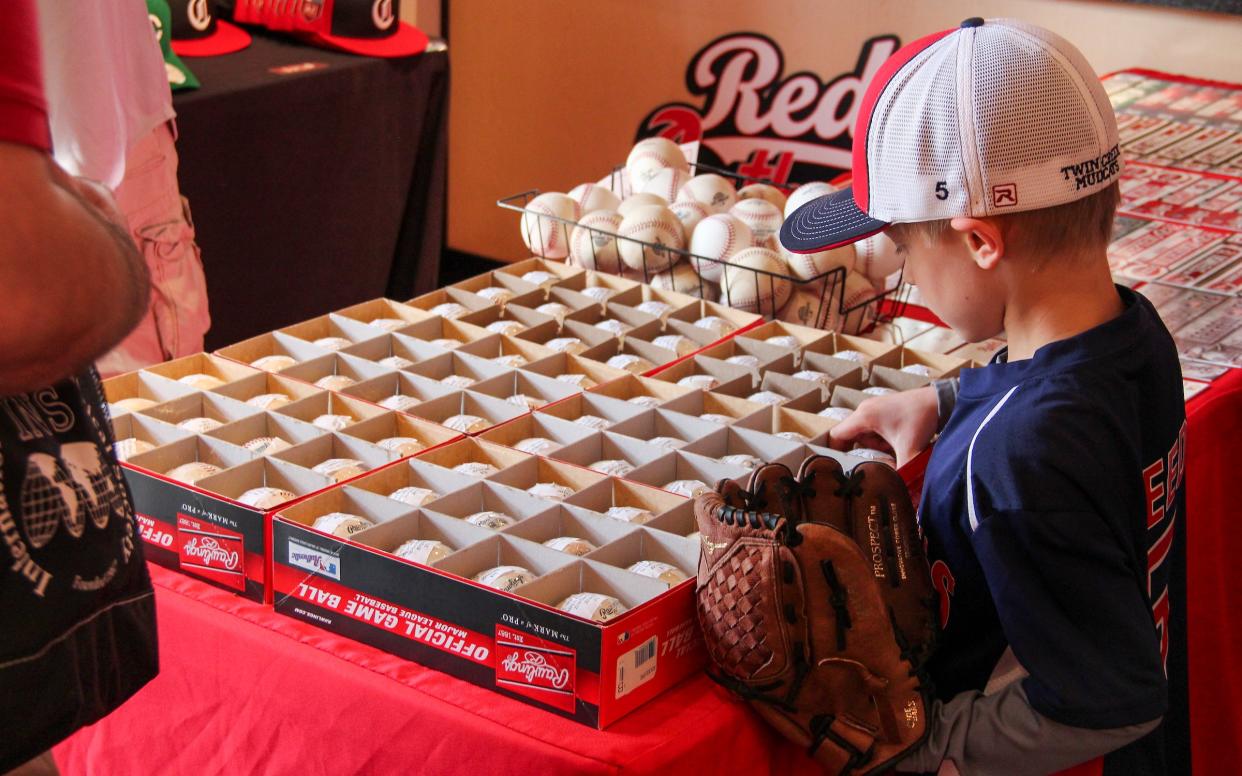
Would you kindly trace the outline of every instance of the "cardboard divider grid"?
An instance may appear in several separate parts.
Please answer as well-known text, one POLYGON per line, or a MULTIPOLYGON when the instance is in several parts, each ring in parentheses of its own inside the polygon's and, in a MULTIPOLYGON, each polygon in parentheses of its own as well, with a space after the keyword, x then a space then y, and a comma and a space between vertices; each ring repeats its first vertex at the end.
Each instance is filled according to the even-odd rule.
POLYGON ((473 386, 469 390, 500 399, 523 409, 533 410, 564 399, 582 392, 580 388, 572 384, 542 375, 521 370, 511 370, 473 386))
MULTIPOLYGON (((427 342, 407 335, 410 328, 423 322, 417 321, 399 330, 343 348, 341 353, 375 363, 380 362, 391 357, 401 358, 414 364, 443 355, 446 351, 427 342)), ((398 369, 396 367, 381 365, 391 369, 398 369)))
POLYGON ((607 396, 642 407, 648 405, 633 400, 647 398, 655 400, 658 408, 673 409, 693 406, 696 402, 698 390, 687 386, 681 386, 658 379, 624 373, 617 380, 592 388, 591 392, 596 395, 607 396))
MULTIPOLYGON (((691 297, 687 297, 688 303, 677 307, 669 316, 693 324, 705 317, 715 317, 723 319, 734 327, 733 331, 718 339, 724 339, 736 333, 744 332, 763 324, 765 320, 763 316, 732 308, 724 304, 691 297)), ((673 293, 653 289, 649 298, 665 298, 661 295, 673 293)), ((687 296, 679 294, 678 298, 687 296)))
POLYGON ((724 416, 730 418, 729 425, 741 428, 750 428, 763 431, 770 427, 774 408, 770 405, 712 391, 691 390, 687 394, 665 404, 660 408, 699 418, 705 422, 717 422, 703 416, 712 415, 724 416))
POLYGON ((688 538, 697 541, 699 531, 694 511, 694 500, 681 497, 673 496, 680 499, 678 504, 645 523, 645 527, 688 538))
MULTIPOLYGON (((725 428, 725 433, 706 436, 684 450, 719 461, 722 457, 732 455, 746 455, 753 456, 761 463, 766 462, 781 463, 796 471, 804 458, 808 455, 805 444, 778 437, 770 433, 731 426, 725 428)), ((742 465, 730 463, 726 465, 742 465)))
MULTIPOLYGON (((300 380, 293 379, 268 372, 259 372, 232 382, 218 388, 212 389, 212 392, 250 404, 251 400, 259 396, 271 396, 282 395, 290 402, 316 394, 324 390, 300 380)), ((255 403, 250 405, 266 410, 275 408, 269 403, 255 403)))
POLYGON ((305 469, 294 464, 271 457, 264 457, 236 465, 217 474, 199 481, 196 486, 240 504, 240 497, 251 489, 263 487, 282 489, 293 493, 295 497, 271 509, 279 509, 296 499, 316 493, 336 484, 334 479, 305 469))
POLYGON ((556 446, 543 455, 553 455, 555 449, 565 445, 570 445, 592 436, 598 432, 586 427, 558 417, 536 413, 531 413, 501 424, 481 433, 478 439, 513 448, 525 440, 536 438, 548 439, 556 446))
POLYGON ((612 293, 605 299, 610 302, 627 292, 632 294, 633 290, 642 287, 639 282, 609 273, 600 272, 593 270, 586 270, 563 279, 558 285, 582 293, 588 288, 602 288, 607 289, 612 293))
POLYGON ((384 335, 383 331, 354 319, 333 313, 329 313, 278 329, 279 332, 304 341, 317 347, 326 352, 332 352, 341 348, 319 341, 329 338, 341 338, 348 341, 343 347, 384 335))
POLYGON ((755 377, 753 371, 745 367, 701 355, 695 355, 652 373, 650 377, 675 384, 744 397, 750 393, 753 387, 755 377), (717 384, 706 387, 697 380, 686 380, 697 375, 712 378, 717 384))
POLYGON ((770 431, 774 436, 783 433, 797 434, 804 438, 802 441, 807 444, 814 444, 827 446, 829 433, 832 427, 839 422, 811 412, 784 408, 778 408, 773 415, 770 431))
POLYGON ((460 305, 469 312, 476 312, 494 304, 489 300, 454 287, 448 287, 435 290, 403 302, 408 306, 436 315, 433 309, 440 305, 453 304, 460 305))
MULTIPOLYGON (((375 525, 380 525, 416 511, 414 507, 366 490, 350 487, 332 487, 279 510, 279 517, 289 522, 294 522, 326 535, 332 535, 313 526, 320 517, 335 513, 340 513, 361 517, 375 525)), ((351 542, 363 532, 357 531, 351 535, 335 537, 351 542)))
MULTIPOLYGON (((462 521, 481 512, 495 512, 510 518, 517 524, 554 508, 555 504, 531 496, 523 491, 489 481, 482 481, 446 494, 423 506, 424 511, 441 514, 462 521)), ((483 527, 490 532, 495 533, 494 529, 483 527)))
POLYGON ((576 559, 571 562, 517 589, 517 593, 524 598, 558 608, 560 603, 575 593, 594 593, 612 596, 628 609, 633 609, 665 592, 669 587, 664 583, 589 559, 576 559))
POLYGON ((272 412, 299 419, 329 430, 340 430, 363 420, 391 413, 392 412, 369 402, 345 395, 327 391, 323 391, 278 408, 272 412), (340 424, 336 423, 337 418, 341 420, 340 424))
MULTIPOLYGON (((656 561, 672 565, 684 574, 686 582, 696 576, 699 556, 700 542, 681 536, 653 529, 650 523, 621 537, 612 543, 602 546, 585 556, 589 560, 626 570, 634 564, 644 560, 656 561)), ((668 587, 674 586, 661 580, 660 582, 668 587)))
POLYGON ((425 488, 433 493, 428 503, 460 490, 468 489, 480 482, 477 478, 456 472, 417 458, 408 458, 404 462, 371 471, 350 482, 348 487, 361 489, 389 498, 398 490, 409 487, 425 488))
POLYGON ((692 503, 689 499, 649 485, 626 479, 612 478, 607 482, 608 488, 594 488, 576 493, 563 503, 584 508, 612 519, 618 519, 607 515, 609 509, 615 507, 626 507, 645 510, 651 513, 653 523, 667 515, 683 511, 686 505, 692 503))
POLYGON ((610 337, 604 342, 588 349, 580 355, 612 366, 610 359, 620 355, 627 355, 641 358, 652 365, 643 370, 642 374, 649 374, 658 369, 680 359, 676 352, 654 345, 649 341, 638 339, 632 336, 627 336, 623 339, 610 337))
POLYGON ((462 430, 470 434, 475 434, 494 426, 528 413, 529 409, 485 394, 477 393, 472 390, 463 390, 443 395, 412 406, 406 409, 406 413, 443 425, 451 418, 460 415, 467 415, 479 418, 488 426, 475 430, 462 430))
MULTIPOLYGON (((149 451, 131 456, 126 462, 128 466, 163 475, 182 465, 197 462, 209 464, 223 471, 258 458, 253 453, 219 439, 200 436, 193 436, 175 440, 149 451)), ((178 483, 184 486, 189 483, 178 483)))
POLYGON ((377 298, 337 310, 336 314, 342 317, 351 319, 368 326, 380 333, 399 331, 409 324, 426 319, 432 315, 424 310, 387 298, 377 298), (373 324, 372 321, 403 321, 403 324, 388 323, 383 325, 373 324))
POLYGON ((659 289, 641 283, 636 286, 614 296, 609 300, 617 303, 635 307, 649 301, 656 301, 668 306, 667 316, 684 309, 699 309, 695 306, 700 300, 693 296, 666 289, 659 289))
POLYGON ((235 446, 242 447, 262 455, 268 455, 278 451, 258 442, 267 438, 278 439, 291 447, 327 434, 326 430, 299 419, 271 412, 264 412, 235 420, 205 433, 205 437, 218 438, 235 446), (255 449, 246 445, 254 442, 263 449, 255 449))
MULTIPOLYGON (((249 416, 259 414, 262 410, 233 399, 213 393, 204 392, 185 395, 138 411, 137 413, 175 425, 201 418, 205 418, 221 425, 249 416)), ((190 427, 191 432, 197 430, 190 427)))
MULTIPOLYGON (((408 371, 387 372, 341 389, 340 393, 379 405, 398 412, 403 412, 409 407, 453 392, 459 389, 408 371)), ((442 354, 446 357, 451 354, 442 354)))
POLYGON ((711 436, 723 436, 727 427, 713 422, 681 413, 665 410, 649 410, 643 414, 619 423, 609 430, 617 434, 648 442, 661 438, 670 438, 685 443, 680 447, 689 447, 698 441, 711 436))
POLYGON ((594 424, 578 423, 597 430, 611 427, 617 423, 643 415, 650 410, 607 396, 602 396, 588 390, 539 409, 536 414, 553 416, 572 422, 578 422, 582 417, 590 416, 600 419, 603 424, 599 429, 594 424))
POLYGON ((195 388, 165 377, 143 371, 136 371, 113 377, 103 381, 104 397, 109 404, 109 411, 114 417, 134 411, 115 404, 128 399, 142 399, 157 404, 197 393, 195 388))
MULTIPOLYGON (((531 572, 532 581, 567 565, 576 560, 574 556, 545 547, 538 543, 510 535, 495 534, 455 552, 434 565, 440 570, 471 581, 481 573, 500 566, 516 566, 531 572)), ((523 590, 530 582, 516 585, 504 591, 524 597, 523 590)))
POLYGON ((527 259, 511 263, 494 271, 495 275, 506 275, 516 278, 547 291, 552 287, 583 273, 582 269, 568 266, 562 262, 550 261, 535 256, 527 259), (552 276, 550 280, 540 283, 535 283, 523 276, 533 272, 545 273, 552 276))
POLYGON ((559 283, 548 289, 547 299, 548 303, 558 303, 564 305, 574 312, 598 307, 599 302, 591 297, 583 294, 576 290, 559 283))
POLYGON ((815 406, 822 400, 823 386, 818 382, 799 379, 777 372, 769 371, 763 373, 763 377, 755 392, 746 397, 751 401, 760 401, 757 397, 761 392, 783 396, 785 400, 776 405, 798 409, 804 409, 815 406))
POLYGON ((458 282, 448 287, 468 292, 477 295, 479 291, 489 288, 496 288, 515 296, 521 295, 538 289, 538 287, 506 273, 495 273, 489 271, 458 282))
POLYGON ((631 374, 623 370, 613 368, 594 360, 562 353, 553 353, 550 357, 518 367, 524 372, 552 378, 576 387, 580 390, 589 390, 626 377, 631 374), (576 376, 576 379, 561 379, 563 376, 576 376))
MULTIPOLYGON (((406 541, 417 540, 439 541, 453 552, 485 541, 496 534, 492 531, 465 522, 453 517, 421 510, 416 510, 377 524, 352 536, 351 542, 385 552, 400 563, 415 563, 395 554, 406 541)), ((440 560, 421 565, 436 567, 444 560, 440 560)))
POLYGON ((803 351, 809 348, 816 352, 826 352, 835 351, 834 332, 778 321, 767 321, 737 335, 742 338, 762 342, 794 352, 796 364, 800 364, 803 351), (797 344, 792 348, 770 341, 777 337, 792 337, 797 344))
MULTIPOLYGON (((583 508, 563 504, 553 509, 532 517, 503 530, 504 535, 519 537, 541 545, 551 540, 566 537, 581 539, 591 543, 595 551, 637 530, 637 526, 604 517, 583 508)), ((550 547, 559 552, 565 551, 550 547)))
POLYGON ((821 339, 804 345, 804 352, 818 353, 829 355, 842 351, 851 350, 863 354, 865 361, 863 372, 865 380, 868 374, 871 364, 889 357, 897 348, 890 344, 879 342, 862 337, 837 333, 832 333, 832 337, 828 339, 821 339))
MULTIPOLYGON (((345 459, 358 462, 358 467, 364 472, 376 469, 398 460, 400 456, 396 453, 379 447, 366 441, 341 434, 332 433, 310 439, 285 450, 273 453, 270 457, 311 470, 328 461, 345 459)), ((342 474, 330 475, 338 482, 345 482, 359 474, 342 474)))
MULTIPOLYGON (((510 300, 504 305, 494 305, 464 316, 460 320, 486 329, 493 324, 501 322, 511 322, 520 326, 519 332, 531 329, 547 329, 559 331, 560 324, 554 317, 510 300)), ((514 332, 506 332, 487 329, 500 334, 510 334, 514 332)))
POLYGON ((665 490, 671 483, 681 481, 696 481, 702 484, 703 488, 710 490, 721 480, 728 479, 741 482, 750 475, 750 470, 743 467, 719 463, 716 459, 681 450, 677 450, 631 472, 626 478, 665 490))
POLYGON ((450 470, 463 464, 472 463, 488 464, 496 468, 496 472, 482 479, 491 479, 509 467, 514 466, 531 457, 530 455, 504 446, 470 437, 463 438, 421 453, 416 459, 422 462, 450 470))
MULTIPOLYGON (((248 365, 253 365, 256 361, 273 356, 285 356, 298 363, 321 357, 325 354, 324 350, 302 339, 278 331, 262 334, 232 345, 216 350, 216 355, 248 365)), ((279 373, 285 371, 264 366, 259 368, 279 373)))
POLYGON ((494 339, 488 338, 474 342, 460 348, 456 351, 464 356, 481 360, 511 368, 521 368, 540 363, 557 355, 557 352, 538 343, 498 334, 494 339))
MULTIPOLYGON (((394 336, 407 338, 430 344, 442 350, 450 351, 468 345, 495 338, 500 336, 481 327, 458 320, 451 320, 436 316, 412 324, 394 336)), ((484 343, 476 346, 485 347, 484 343)))
POLYGON ((830 395, 831 389, 838 385, 845 385, 851 387, 861 387, 864 383, 864 370, 867 366, 850 360, 838 358, 831 354, 824 354, 811 351, 805 351, 803 356, 799 371, 819 371, 829 376, 830 380, 825 393, 830 395))
POLYGON ((491 480, 496 483, 525 492, 529 495, 549 503, 559 503, 564 500, 529 492, 539 485, 555 485, 564 487, 569 491, 565 498, 594 487, 602 487, 609 480, 608 476, 586 468, 542 457, 532 456, 496 474, 491 480))
POLYGON ((143 371, 180 382, 184 378, 194 375, 204 374, 217 379, 227 384, 252 376, 262 374, 260 370, 212 354, 198 353, 145 367, 143 371))
POLYGON ((771 345, 764 342, 743 337, 732 337, 718 342, 704 349, 699 355, 733 364, 750 370, 757 385, 764 370, 774 370, 790 373, 796 371, 796 354, 786 349, 771 345), (746 363, 738 363, 728 360, 739 357, 747 362, 751 356, 759 362, 756 366, 751 366, 746 363))
MULTIPOLYGON (((114 437, 118 445, 123 441, 131 439, 143 442, 155 448, 193 436, 192 432, 150 417, 126 413, 112 418, 111 423, 114 437)), ((119 449, 117 455, 118 460, 126 460, 119 449)))
POLYGON ((347 427, 338 433, 344 436, 355 438, 381 447, 380 442, 387 440, 401 440, 389 444, 393 451, 403 458, 411 453, 405 448, 413 441, 422 447, 418 454, 445 444, 464 438, 463 434, 440 425, 400 413, 384 413, 359 422, 347 427))
POLYGON ((540 345, 554 352, 564 352, 576 355, 580 354, 563 349, 564 346, 554 341, 574 338, 580 342, 583 349, 590 349, 612 340, 613 334, 573 321, 568 321, 564 324, 558 323, 554 327, 544 326, 529 328, 512 336, 516 339, 540 345))
POLYGON ((634 336, 641 339, 651 339, 663 332, 663 324, 659 318, 615 302, 607 302, 602 305, 594 300, 590 300, 591 304, 575 311, 566 320, 588 325, 618 337, 612 329, 598 326, 602 321, 616 321, 624 327, 620 336, 634 336))
POLYGON ((337 377, 346 378, 353 381, 350 385, 369 380, 379 376, 392 373, 394 370, 371 361, 341 352, 332 352, 318 358, 301 363, 284 370, 282 376, 300 380, 326 390, 339 390, 347 386, 335 387, 338 381, 327 382, 327 378, 337 377))
POLYGON ((544 454, 551 458, 612 476, 627 476, 623 474, 594 469, 592 465, 606 461, 622 461, 635 469, 669 453, 666 449, 648 443, 642 440, 605 431, 596 432, 585 438, 544 454))

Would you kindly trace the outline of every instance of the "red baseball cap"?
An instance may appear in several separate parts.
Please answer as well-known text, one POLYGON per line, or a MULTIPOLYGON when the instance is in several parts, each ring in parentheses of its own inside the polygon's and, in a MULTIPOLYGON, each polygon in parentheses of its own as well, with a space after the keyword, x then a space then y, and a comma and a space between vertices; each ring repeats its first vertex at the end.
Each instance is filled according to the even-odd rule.
POLYGON ((234 10, 234 19, 239 22, 260 24, 270 29, 292 32, 315 44, 356 54, 377 57, 403 57, 422 53, 428 45, 428 37, 418 28, 400 21, 400 0, 237 0, 234 10))
POLYGON ((240 28, 222 19, 216 11, 215 0, 168 0, 171 16, 171 30, 172 48, 179 56, 192 57, 206 57, 233 53, 247 48, 251 43, 251 36, 240 28))

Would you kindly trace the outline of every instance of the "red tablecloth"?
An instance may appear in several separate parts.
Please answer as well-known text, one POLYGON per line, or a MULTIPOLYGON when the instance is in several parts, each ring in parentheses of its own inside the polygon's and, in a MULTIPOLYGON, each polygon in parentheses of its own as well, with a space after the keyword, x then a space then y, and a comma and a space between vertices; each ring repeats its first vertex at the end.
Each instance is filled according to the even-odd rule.
MULTIPOLYGON (((812 763, 704 677, 689 679, 607 730, 595 731, 357 643, 321 631, 173 572, 152 566, 157 591, 163 671, 154 682, 108 719, 75 735, 55 750, 58 761, 67 774, 96 774, 375 773, 389 772, 586 774, 605 773, 819 773, 812 763)), ((1242 668, 1235 662, 1242 629, 1232 615, 1242 610, 1242 586, 1234 566, 1242 554, 1242 531, 1234 486, 1242 451, 1242 370, 1235 370, 1188 404, 1188 621, 1194 763, 1197 774, 1233 773, 1242 758, 1242 717, 1235 700, 1242 696, 1242 668)))

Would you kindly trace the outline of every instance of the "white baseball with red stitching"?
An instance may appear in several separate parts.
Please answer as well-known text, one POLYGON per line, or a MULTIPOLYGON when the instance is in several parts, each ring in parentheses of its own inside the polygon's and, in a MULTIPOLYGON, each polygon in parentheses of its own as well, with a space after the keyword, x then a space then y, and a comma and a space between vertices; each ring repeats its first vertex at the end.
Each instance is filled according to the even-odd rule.
POLYGON ((780 252, 790 269, 791 274, 802 280, 812 280, 837 267, 843 267, 848 271, 854 269, 855 263, 855 247, 852 243, 838 248, 807 254, 792 253, 782 247, 780 252))
POLYGON ((776 238, 783 220, 782 210, 769 201, 759 198, 742 199, 728 211, 747 225, 752 231, 752 244, 756 247, 776 249, 776 238))
POLYGON ((640 190, 660 170, 668 168, 680 169, 688 173, 689 168, 684 154, 676 144, 666 138, 655 137, 643 139, 634 145, 627 158, 626 168, 629 173, 630 182, 633 187, 640 190))
POLYGON ((873 282, 881 282, 901 268, 904 262, 903 256, 897 252, 897 247, 893 240, 882 232, 855 243, 856 258, 855 269, 873 282))
POLYGON ((726 213, 718 213, 707 217, 698 223, 691 236, 689 248, 690 253, 697 257, 703 257, 717 261, 701 261, 691 260, 699 274, 705 280, 718 283, 721 279, 723 268, 719 261, 727 260, 739 251, 752 246, 752 236, 750 228, 738 218, 726 213))
POLYGON ((618 235, 622 221, 621 214, 608 210, 600 210, 583 216, 570 235, 570 259, 576 266, 616 274, 623 270, 618 249, 618 235))
POLYGON ((787 267, 775 252, 765 248, 750 247, 736 253, 731 257, 722 277, 721 289, 723 302, 734 308, 766 315, 773 315, 786 304, 792 293, 792 282, 780 276, 787 272, 787 267))
POLYGON ((726 213, 738 200, 737 192, 732 182, 720 175, 711 173, 694 176, 679 190, 678 199, 696 201, 702 204, 712 213, 726 213))
POLYGON ((663 272, 680 258, 680 254, 672 251, 648 247, 634 240, 680 250, 684 247, 684 235, 680 221, 665 206, 645 206, 633 210, 623 218, 618 234, 628 240, 619 241, 620 260, 632 269, 649 273, 663 272))
POLYGON ((567 195, 578 203, 582 214, 584 215, 603 210, 615 211, 621 203, 621 198, 607 188, 594 183, 583 183, 571 190, 567 195))
POLYGON ((777 187, 769 184, 761 183, 749 183, 738 190, 738 200, 743 200, 755 198, 766 200, 777 207, 783 213, 787 200, 786 195, 777 187))
POLYGON ((784 215, 787 219, 799 207, 815 199, 835 192, 836 188, 825 182, 816 181, 806 183, 798 187, 788 196, 784 208, 784 215))
POLYGON ((686 171, 680 168, 666 168, 656 172, 642 187, 640 192, 654 194, 662 199, 667 203, 675 202, 682 186, 689 181, 690 177, 686 171))
POLYGON ((565 194, 548 192, 537 196, 526 205, 520 223, 523 242, 533 254, 551 259, 564 259, 569 254, 569 235, 574 223, 581 215, 578 203, 565 194))

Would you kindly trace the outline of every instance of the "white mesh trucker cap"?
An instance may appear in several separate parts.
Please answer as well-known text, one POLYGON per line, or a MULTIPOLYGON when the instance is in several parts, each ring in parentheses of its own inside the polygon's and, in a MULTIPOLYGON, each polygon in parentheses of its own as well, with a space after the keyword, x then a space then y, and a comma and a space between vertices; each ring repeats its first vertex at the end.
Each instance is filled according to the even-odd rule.
POLYGON ((936 33, 904 46, 881 66, 861 100, 853 142, 853 186, 811 201, 794 211, 781 227, 780 242, 791 252, 807 253, 847 244, 879 232, 892 223, 995 215, 1044 208, 1074 201, 1106 187, 1118 178, 1121 164, 1115 115, 1100 82, 1082 54, 1067 41, 1045 29, 1016 20, 970 18, 954 29, 936 33))

